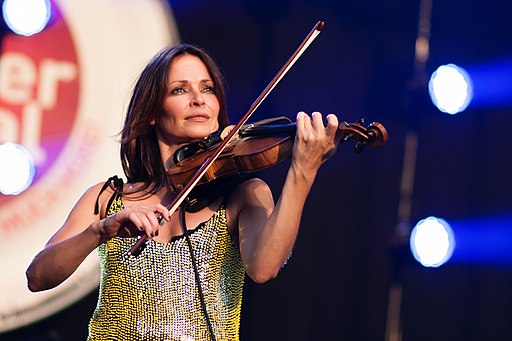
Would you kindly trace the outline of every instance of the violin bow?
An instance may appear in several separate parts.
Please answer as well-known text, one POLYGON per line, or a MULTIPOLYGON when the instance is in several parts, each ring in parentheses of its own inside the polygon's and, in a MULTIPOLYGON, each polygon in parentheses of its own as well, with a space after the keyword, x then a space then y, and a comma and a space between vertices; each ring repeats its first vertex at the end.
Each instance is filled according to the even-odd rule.
MULTIPOLYGON (((229 133, 216 148, 211 155, 201 166, 190 179, 180 192, 167 207, 171 216, 174 213, 197 184, 201 178, 224 150, 241 128, 280 81, 288 71, 300 57, 318 35, 324 27, 324 21, 318 21, 313 28, 287 61, 250 107, 248 111, 244 114, 237 124, 231 129, 229 133)), ((128 250, 128 256, 136 254, 142 245, 147 240, 147 235, 142 235, 132 247, 128 250)), ((158 216, 159 225, 163 225, 165 221, 162 216, 158 216)))

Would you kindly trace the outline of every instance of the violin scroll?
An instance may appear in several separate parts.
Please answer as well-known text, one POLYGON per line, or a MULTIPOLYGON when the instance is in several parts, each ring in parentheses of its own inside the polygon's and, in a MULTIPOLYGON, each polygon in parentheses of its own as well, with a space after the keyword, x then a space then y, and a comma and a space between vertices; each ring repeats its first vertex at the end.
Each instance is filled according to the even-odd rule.
POLYGON ((338 132, 341 136, 341 144, 350 140, 355 141, 354 149, 357 153, 361 153, 366 147, 375 148, 379 147, 388 141, 388 133, 384 126, 378 122, 374 122, 366 126, 365 125, 365 120, 362 119, 355 123, 342 122, 338 128, 338 132))

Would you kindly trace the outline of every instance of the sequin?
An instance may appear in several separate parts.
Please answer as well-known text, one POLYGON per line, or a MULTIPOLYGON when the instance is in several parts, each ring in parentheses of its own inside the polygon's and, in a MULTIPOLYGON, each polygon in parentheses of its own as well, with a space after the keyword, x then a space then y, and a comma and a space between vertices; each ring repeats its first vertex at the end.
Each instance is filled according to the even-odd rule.
MULTIPOLYGON (((126 253, 135 242, 135 238, 114 238, 99 246, 98 250, 100 259, 101 273, 98 303, 90 322, 88 340, 171 340, 175 341, 210 340, 205 318, 202 311, 190 255, 185 238, 179 237, 165 244, 150 240, 139 256, 125 258, 126 253)), ((190 235, 196 259, 207 310, 210 317, 216 340, 239 340, 239 331, 243 284, 245 275, 240 255, 227 230, 225 207, 221 206, 208 221, 198 226, 190 235)), ((123 208, 122 198, 117 198, 110 208, 108 214, 112 214, 123 208)))

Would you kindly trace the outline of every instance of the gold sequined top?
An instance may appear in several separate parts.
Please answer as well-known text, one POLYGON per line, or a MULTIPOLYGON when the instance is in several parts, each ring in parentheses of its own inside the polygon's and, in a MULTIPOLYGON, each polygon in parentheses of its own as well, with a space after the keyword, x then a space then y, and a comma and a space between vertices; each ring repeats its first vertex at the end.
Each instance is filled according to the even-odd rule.
MULTIPOLYGON (((100 258, 101 272, 99 297, 97 305, 89 325, 89 340, 124 340, 211 340, 202 310, 189 250, 184 235, 173 238, 169 243, 158 243, 150 240, 138 256, 125 258, 126 253, 135 242, 136 238, 114 238, 99 246, 98 250, 100 258)), ((226 214, 223 204, 211 218, 194 229, 190 234, 199 274, 207 311, 217 340, 239 340, 239 330, 244 272, 240 256, 227 230, 226 214)), ((113 201, 107 213, 112 214, 123 208, 122 197, 113 201)))

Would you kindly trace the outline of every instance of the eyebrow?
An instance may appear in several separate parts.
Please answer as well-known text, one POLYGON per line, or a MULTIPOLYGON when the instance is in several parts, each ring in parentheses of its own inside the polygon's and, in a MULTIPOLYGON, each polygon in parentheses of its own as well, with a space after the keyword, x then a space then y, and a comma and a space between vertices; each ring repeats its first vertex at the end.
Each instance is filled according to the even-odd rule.
MULTIPOLYGON (((170 85, 174 83, 186 84, 190 82, 191 81, 185 80, 175 80, 173 81, 172 81, 168 84, 170 85)), ((199 82, 202 83, 213 82, 213 80, 211 79, 204 79, 199 82)))

